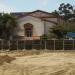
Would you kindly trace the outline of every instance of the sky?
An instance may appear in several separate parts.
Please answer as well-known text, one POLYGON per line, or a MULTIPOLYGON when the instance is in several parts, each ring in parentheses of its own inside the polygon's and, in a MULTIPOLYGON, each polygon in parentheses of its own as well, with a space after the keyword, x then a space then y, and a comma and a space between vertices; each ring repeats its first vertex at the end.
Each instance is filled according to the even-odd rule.
POLYGON ((57 10, 61 3, 70 3, 71 5, 75 5, 75 0, 0 0, 0 12, 26 12, 38 10, 43 10, 49 12, 53 12, 51 11, 57 10))

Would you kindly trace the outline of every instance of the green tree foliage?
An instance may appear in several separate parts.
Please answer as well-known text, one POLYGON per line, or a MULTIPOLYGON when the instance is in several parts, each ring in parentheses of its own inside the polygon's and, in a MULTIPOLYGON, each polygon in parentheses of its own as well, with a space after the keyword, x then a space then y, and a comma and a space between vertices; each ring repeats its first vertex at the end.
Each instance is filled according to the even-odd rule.
POLYGON ((59 11, 55 10, 52 12, 52 13, 56 15, 59 15, 59 11))
POLYGON ((60 4, 59 8, 57 9, 59 10, 55 10, 54 12, 51 13, 57 14, 63 17, 65 21, 64 22, 64 23, 60 25, 56 25, 51 28, 50 27, 50 32, 55 34, 57 37, 58 38, 63 38, 66 34, 68 32, 75 32, 75 10, 73 6, 74 5, 72 5, 68 3, 67 4, 64 3, 60 4))
POLYGON ((58 37, 56 38, 64 38, 68 31, 69 32, 75 32, 75 22, 73 21, 67 21, 62 24, 60 25, 55 25, 51 28, 50 29, 50 33, 52 33, 58 37))
POLYGON ((12 15, 3 13, 1 14, 0 15, 0 37, 4 39, 8 39, 7 40, 11 37, 9 36, 12 36, 13 33, 15 28, 17 25, 16 20, 12 15))
POLYGON ((75 32, 75 22, 73 21, 66 21, 63 25, 64 29, 68 32, 75 32))
POLYGON ((63 25, 55 25, 51 28, 50 29, 50 33, 53 33, 58 39, 63 38, 64 38, 64 37, 67 33, 66 28, 65 30, 63 25))
POLYGON ((60 14, 66 15, 67 14, 72 14, 73 12, 73 6, 71 4, 67 3, 68 4, 63 3, 61 5, 60 3, 59 11, 60 9, 60 14))
POLYGON ((41 39, 46 40, 48 39, 48 35, 47 34, 43 34, 41 37, 41 39))
POLYGON ((68 4, 62 3, 61 5, 60 3, 59 10, 60 15, 62 15, 64 17, 65 21, 70 19, 71 18, 75 18, 74 8, 71 4, 67 3, 68 4))
POLYGON ((0 37, 2 34, 3 24, 2 21, 3 23, 2 19, 3 19, 1 12, 0 15, 0 37))

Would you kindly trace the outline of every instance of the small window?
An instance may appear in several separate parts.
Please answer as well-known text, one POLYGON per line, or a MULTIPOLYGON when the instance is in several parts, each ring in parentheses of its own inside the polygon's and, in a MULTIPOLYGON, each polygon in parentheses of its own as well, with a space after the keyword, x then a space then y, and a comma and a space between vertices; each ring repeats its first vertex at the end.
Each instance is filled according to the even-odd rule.
POLYGON ((27 37, 31 37, 32 35, 32 29, 27 29, 26 28, 25 33, 27 37))

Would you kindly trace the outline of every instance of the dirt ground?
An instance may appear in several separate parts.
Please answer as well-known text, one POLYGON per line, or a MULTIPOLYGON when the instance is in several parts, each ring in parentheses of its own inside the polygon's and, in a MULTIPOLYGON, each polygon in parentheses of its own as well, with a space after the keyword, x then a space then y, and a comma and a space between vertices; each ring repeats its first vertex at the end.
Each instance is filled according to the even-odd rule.
MULTIPOLYGON (((4 63, 0 65, 0 75, 75 75, 75 51, 44 51, 40 50, 42 51, 33 50, 29 51, 24 50, 22 51, 0 51, 0 55, 1 57, 3 56, 5 58, 4 56, 8 57, 7 59, 7 61, 9 57, 14 58, 14 59, 10 61, 12 62, 6 62, 6 60, 3 60, 5 61, 1 63, 4 63)), ((0 60, 1 62, 1 58, 0 60)))

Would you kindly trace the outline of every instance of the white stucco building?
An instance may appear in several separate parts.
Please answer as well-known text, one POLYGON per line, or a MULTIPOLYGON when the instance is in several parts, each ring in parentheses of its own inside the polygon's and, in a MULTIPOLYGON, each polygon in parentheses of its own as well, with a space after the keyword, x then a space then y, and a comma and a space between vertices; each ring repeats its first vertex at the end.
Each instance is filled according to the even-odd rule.
POLYGON ((49 29, 51 28, 49 27, 53 27, 51 26, 56 25, 60 23, 63 23, 63 21, 62 17, 61 17, 57 15, 55 15, 51 13, 39 10, 35 10, 37 11, 30 12, 16 13, 11 13, 16 17, 17 21, 18 24, 16 25, 18 25, 16 29, 15 30, 14 36, 18 38, 25 39, 32 39, 30 40, 36 39, 40 39, 40 35, 41 36, 44 34, 50 35, 49 29))

